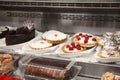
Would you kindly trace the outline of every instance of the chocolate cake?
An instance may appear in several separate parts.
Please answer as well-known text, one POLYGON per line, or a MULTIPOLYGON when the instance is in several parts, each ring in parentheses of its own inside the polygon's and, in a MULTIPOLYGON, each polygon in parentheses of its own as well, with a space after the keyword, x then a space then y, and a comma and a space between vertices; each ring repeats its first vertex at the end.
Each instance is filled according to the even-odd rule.
POLYGON ((0 26, 0 38, 6 37, 5 36, 9 30, 6 26, 0 26))
POLYGON ((24 26, 16 29, 17 30, 13 30, 9 31, 7 35, 6 34, 6 39, 5 42, 6 40, 6 45, 13 45, 21 43, 26 42, 34 38, 35 36, 35 29, 33 23, 30 21, 25 21, 24 26))

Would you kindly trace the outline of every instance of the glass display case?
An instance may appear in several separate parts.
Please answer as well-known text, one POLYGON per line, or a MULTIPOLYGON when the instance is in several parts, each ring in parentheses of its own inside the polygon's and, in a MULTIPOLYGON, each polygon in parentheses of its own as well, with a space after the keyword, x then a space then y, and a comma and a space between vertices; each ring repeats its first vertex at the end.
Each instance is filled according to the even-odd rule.
MULTIPOLYGON (((8 26, 15 27, 19 28, 23 26, 23 22, 27 19, 29 19, 33 21, 34 22, 34 26, 37 32, 35 41, 36 40, 42 39, 41 35, 46 31, 51 30, 55 30, 68 34, 70 39, 72 38, 74 34, 79 33, 85 33, 87 34, 87 38, 84 36, 87 40, 91 37, 90 34, 96 38, 95 42, 96 41, 98 41, 96 37, 100 37, 101 38, 106 32, 110 32, 115 33, 116 31, 120 32, 120 1, 118 0, 23 0, 25 1, 19 0, 0 0, 0 26, 8 26), (40 38, 38 36, 39 34, 40 38)), ((87 54, 83 56, 71 57, 61 57, 56 54, 54 56, 55 51, 49 52, 47 53, 49 54, 37 55, 38 56, 44 56, 56 59, 57 60, 76 60, 76 65, 82 67, 81 71, 76 79, 77 80, 81 79, 86 80, 99 80, 104 73, 107 72, 112 72, 116 74, 116 75, 120 75, 120 66, 119 60, 118 58, 117 62, 107 63, 102 63, 96 60, 95 55, 99 49, 100 45, 101 44, 98 44, 94 51, 90 52, 90 54, 87 54)), ((27 52, 23 51, 23 50, 21 46, 18 46, 16 51, 20 53, 21 54, 28 55, 27 52)), ((120 52, 120 48, 119 44, 117 44, 118 48, 119 53, 120 52)), ((119 42, 119 32, 117 35, 117 39, 119 42)), ((78 37, 83 38, 83 36, 80 36, 78 37)), ((13 50, 16 47, 12 47, 13 50)), ((2 40, 0 39, 0 41, 4 41, 2 40)), ((62 44, 58 45, 61 46, 62 44)), ((70 40, 69 40, 67 41, 72 41, 70 40)), ((1 34, 2 30, 0 33, 1 34)))

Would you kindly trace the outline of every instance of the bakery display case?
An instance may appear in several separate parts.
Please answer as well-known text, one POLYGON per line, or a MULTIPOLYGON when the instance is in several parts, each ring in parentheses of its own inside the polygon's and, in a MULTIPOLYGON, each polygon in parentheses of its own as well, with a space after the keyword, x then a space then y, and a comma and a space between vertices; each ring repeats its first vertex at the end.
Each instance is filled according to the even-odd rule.
MULTIPOLYGON (((40 68, 44 70, 53 71, 57 73, 59 71, 64 72, 71 61, 75 61, 75 63, 68 71, 68 76, 75 76, 77 73, 77 77, 73 78, 76 80, 99 80, 101 79, 106 80, 106 76, 110 76, 111 80, 117 79, 116 77, 117 75, 119 80, 120 71, 120 13, 120 0, 23 0, 25 1, 17 0, 0 0, 0 48, 4 50, 9 49, 14 50, 17 56, 18 59, 21 54, 22 58, 17 60, 19 64, 15 64, 18 71, 24 72, 20 76, 27 78, 24 80, 35 80, 40 78, 42 74, 37 75, 41 73, 36 73, 37 69, 40 68), (43 61, 48 62, 51 65, 42 64, 43 61), (61 65, 67 65, 61 68, 61 66, 57 63, 65 63, 61 65), (76 71, 80 68, 79 75, 76 71), (51 60, 57 64, 55 64, 48 61, 52 61, 51 60), (6 40, 8 44, 7 46, 5 40, 6 40), (23 60, 27 58, 29 60, 23 60), (24 40, 27 39, 27 41, 24 40)), ((51 75, 54 80, 58 79, 52 73, 44 75, 51 75)), ((1 57, 0 60, 4 60, 1 57)), ((15 74, 17 72, 15 68, 15 74)))

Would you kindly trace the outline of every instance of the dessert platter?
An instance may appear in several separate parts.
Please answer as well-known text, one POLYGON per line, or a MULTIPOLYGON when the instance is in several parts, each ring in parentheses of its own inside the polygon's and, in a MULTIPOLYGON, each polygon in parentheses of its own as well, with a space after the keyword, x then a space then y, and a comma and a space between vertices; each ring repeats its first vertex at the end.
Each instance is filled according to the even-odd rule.
POLYGON ((92 34, 79 32, 79 33, 76 34, 71 37, 68 42, 65 43, 60 45, 60 47, 54 52, 58 53, 59 56, 64 57, 73 57, 82 56, 86 54, 88 54, 94 51, 95 51, 95 50, 97 46, 97 38, 93 35, 92 34))
POLYGON ((97 51, 95 56, 97 60, 101 62, 108 63, 120 61, 120 57, 119 46, 118 42, 116 41, 114 37, 115 37, 114 33, 110 32, 106 32, 103 36, 104 37, 103 41, 104 39, 104 43, 102 43, 102 47, 100 44, 99 48, 100 47, 97 51))
POLYGON ((24 23, 23 27, 18 27, 20 28, 8 26, 1 26, 0 29, 0 45, 1 43, 0 47, 3 48, 9 48, 7 49, 13 48, 11 49, 19 48, 24 44, 27 42, 29 42, 39 37, 39 35, 43 34, 42 33, 35 30, 34 25, 34 23, 32 21, 28 20, 27 19, 24 23))
POLYGON ((52 52, 56 50, 59 45, 60 44, 66 42, 68 38, 68 35, 62 32, 54 30, 50 30, 45 32, 40 36, 41 37, 37 39, 32 41, 29 43, 28 43, 22 47, 23 51, 27 52, 25 53, 28 54, 26 53, 31 54, 29 53, 36 55, 45 55, 41 53, 43 53, 52 52))

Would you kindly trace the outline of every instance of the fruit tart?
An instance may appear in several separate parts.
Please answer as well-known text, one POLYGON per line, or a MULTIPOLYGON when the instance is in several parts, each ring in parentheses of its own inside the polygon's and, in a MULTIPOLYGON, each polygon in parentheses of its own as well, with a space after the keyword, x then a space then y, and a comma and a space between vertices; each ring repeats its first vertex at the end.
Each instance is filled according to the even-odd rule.
POLYGON ((86 50, 86 48, 81 46, 80 45, 73 42, 70 44, 66 44, 61 47, 61 50, 66 53, 74 53, 81 52, 85 50, 86 50))
POLYGON ((42 38, 49 42, 50 43, 54 44, 58 44, 63 42, 67 39, 67 35, 59 31, 53 30, 49 30, 51 31, 45 31, 47 32, 43 33, 42 38))
POLYGON ((86 33, 80 33, 76 34, 76 35, 72 37, 72 41, 76 43, 78 43, 82 46, 85 47, 91 47, 97 45, 97 38, 94 36, 90 34, 86 33))

